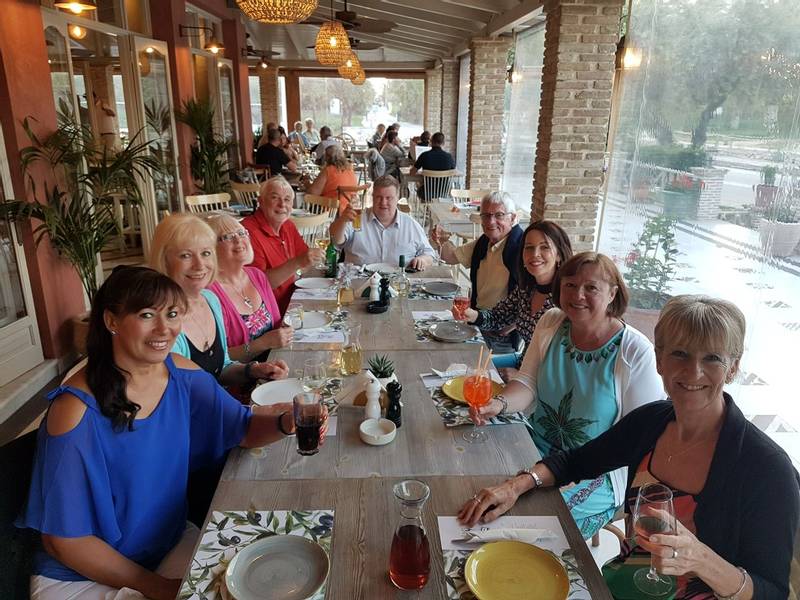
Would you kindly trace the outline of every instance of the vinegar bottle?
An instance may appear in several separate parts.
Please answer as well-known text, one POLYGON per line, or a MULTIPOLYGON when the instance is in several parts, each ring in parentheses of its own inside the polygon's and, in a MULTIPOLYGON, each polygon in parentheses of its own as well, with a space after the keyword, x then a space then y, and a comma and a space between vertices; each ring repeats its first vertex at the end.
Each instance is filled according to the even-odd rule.
POLYGON ((423 482, 416 480, 405 480, 394 485, 393 492, 400 505, 401 516, 393 537, 390 554, 389 567, 389 576, 395 586, 404 590, 415 590, 423 588, 427 583, 430 572, 430 551, 428 538, 422 520, 422 513, 424 506, 430 495, 430 488, 423 482))

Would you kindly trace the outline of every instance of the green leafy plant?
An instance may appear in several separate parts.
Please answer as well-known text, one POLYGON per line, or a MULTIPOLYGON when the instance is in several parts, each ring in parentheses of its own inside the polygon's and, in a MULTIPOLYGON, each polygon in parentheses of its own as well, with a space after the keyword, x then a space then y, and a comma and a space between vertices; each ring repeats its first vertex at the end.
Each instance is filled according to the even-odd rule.
POLYGON ((139 181, 160 169, 158 161, 151 155, 148 142, 139 142, 139 131, 124 149, 115 151, 95 142, 89 128, 78 124, 68 106, 63 103, 59 106, 58 128, 43 138, 34 131, 35 118, 23 119, 23 128, 32 144, 21 150, 21 160, 33 200, 10 200, 0 203, 0 216, 13 221, 32 221, 35 245, 48 238, 56 251, 72 263, 79 275, 88 297, 92 299, 98 287, 96 272, 99 252, 120 232, 114 213, 114 198, 137 204, 142 200, 139 181), (32 166, 43 164, 50 170, 48 182, 36 181, 41 172, 32 173, 32 166))
POLYGON ((768 165, 761 168, 760 173, 761 180, 762 184, 770 186, 774 186, 776 181, 777 169, 775 166, 768 165))
POLYGON ((160 166, 159 170, 152 173, 157 206, 159 210, 166 210, 170 208, 169 197, 174 192, 175 180, 175 166, 174 155, 171 143, 172 134, 171 129, 171 115, 169 106, 154 99, 144 104, 146 123, 151 137, 150 146, 151 153, 160 166))
POLYGON ((206 100, 187 99, 176 113, 176 118, 181 122, 187 125, 194 131, 196 138, 190 149, 190 168, 195 184, 201 192, 208 194, 228 191, 230 185, 228 174, 228 162, 227 157, 229 149, 234 148, 235 142, 226 140, 215 132, 214 126, 215 116, 215 109, 212 103, 206 100))
POLYGON ((385 355, 374 355, 368 362, 370 370, 377 378, 381 379, 391 377, 394 373, 394 363, 385 355))
POLYGON ((771 220, 773 219, 777 222, 782 223, 800 223, 800 208, 786 203, 780 203, 772 210, 767 212, 767 218, 771 220))
POLYGON ((667 215, 647 218, 642 232, 625 260, 627 270, 625 278, 630 290, 630 306, 649 309, 660 309, 669 298, 670 283, 675 275, 677 250, 675 239, 676 219, 667 215))
POLYGON ((642 146, 639 150, 638 159, 640 162, 663 167, 680 171, 688 171, 694 167, 702 167, 707 165, 709 161, 709 157, 703 148, 691 146, 686 147, 675 144, 663 145, 642 146))

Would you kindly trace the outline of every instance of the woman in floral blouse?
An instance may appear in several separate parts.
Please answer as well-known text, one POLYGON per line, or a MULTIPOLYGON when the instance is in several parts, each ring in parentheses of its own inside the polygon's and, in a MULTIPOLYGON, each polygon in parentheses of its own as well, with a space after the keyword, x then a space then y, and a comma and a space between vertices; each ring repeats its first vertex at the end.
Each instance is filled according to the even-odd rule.
POLYGON ((515 327, 527 346, 530 342, 537 323, 543 314, 553 307, 551 289, 552 283, 560 266, 572 256, 572 248, 567 233, 553 221, 541 220, 530 224, 524 232, 524 243, 518 260, 519 284, 506 298, 498 303, 490 310, 475 310, 468 307, 464 312, 465 320, 485 330, 499 331, 503 335, 508 335, 515 327))

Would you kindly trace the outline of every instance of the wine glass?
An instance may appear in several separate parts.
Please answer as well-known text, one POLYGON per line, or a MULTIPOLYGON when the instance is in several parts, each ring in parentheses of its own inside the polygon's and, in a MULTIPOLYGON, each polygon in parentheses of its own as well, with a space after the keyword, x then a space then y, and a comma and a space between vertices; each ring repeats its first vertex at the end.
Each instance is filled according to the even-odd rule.
MULTIPOLYGON (((476 409, 486 405, 491 398, 492 392, 492 382, 487 371, 480 369, 473 369, 466 377, 463 384, 463 392, 466 402, 472 407, 476 409)), ((469 443, 484 443, 488 437, 485 432, 474 425, 472 429, 463 434, 463 439, 469 443)))
POLYGON ((327 375, 327 369, 324 361, 317 357, 312 357, 304 361, 302 385, 305 391, 318 391, 324 386, 327 375))
MULTIPOLYGON (((284 318, 284 325, 291 327, 295 331, 302 328, 303 320, 303 308, 302 304, 295 302, 291 302, 288 306, 284 318)), ((293 340, 289 345, 289 352, 293 353, 293 340)))
MULTIPOLYGON (((677 534, 676 521, 673 504, 673 496, 670 488, 660 483, 650 483, 639 488, 634 511, 634 530, 636 535, 647 537, 657 534, 677 534)), ((653 565, 651 555, 651 566, 647 568, 641 568, 634 573, 633 580, 637 589, 650 596, 664 596, 669 594, 675 589, 674 578, 659 575, 653 565)))

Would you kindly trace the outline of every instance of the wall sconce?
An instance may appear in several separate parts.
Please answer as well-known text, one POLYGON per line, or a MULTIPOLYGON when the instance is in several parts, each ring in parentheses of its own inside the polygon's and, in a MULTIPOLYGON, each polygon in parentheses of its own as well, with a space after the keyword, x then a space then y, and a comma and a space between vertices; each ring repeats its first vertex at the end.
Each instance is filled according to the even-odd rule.
POLYGON ((641 65, 643 58, 643 52, 641 48, 626 44, 626 36, 622 36, 617 45, 617 49, 615 57, 615 65, 617 69, 628 70, 638 69, 641 65))
POLYGON ((188 30, 195 30, 208 31, 212 34, 210 40, 204 45, 203 49, 210 52, 215 55, 225 50, 225 48, 223 44, 217 40, 214 34, 214 30, 210 27, 204 26, 191 26, 179 25, 179 35, 182 37, 199 37, 200 34, 188 30))
POLYGON ((259 66, 263 69, 265 69, 269 66, 266 57, 262 56, 260 60, 259 66))
POLYGON ((69 24, 68 30, 70 37, 76 40, 80 40, 86 37, 88 32, 87 29, 75 24, 69 24))
POLYGON ((54 3, 55 7, 67 10, 77 15, 85 11, 97 10, 97 8, 95 0, 59 0, 54 3))

